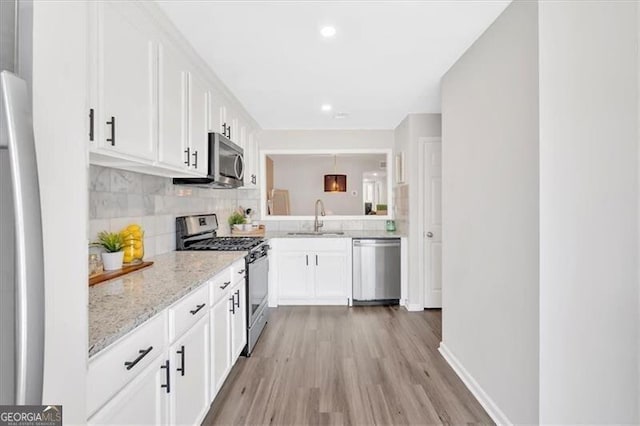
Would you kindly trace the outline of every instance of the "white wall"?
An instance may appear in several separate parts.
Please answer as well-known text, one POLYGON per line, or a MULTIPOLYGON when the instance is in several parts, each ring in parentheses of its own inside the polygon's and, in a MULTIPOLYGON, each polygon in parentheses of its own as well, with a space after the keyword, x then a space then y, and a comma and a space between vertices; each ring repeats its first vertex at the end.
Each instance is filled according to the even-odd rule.
POLYGON ((545 423, 568 424, 582 423, 635 424, 639 423, 638 408, 638 157, 637 51, 638 45, 637 2, 544 2, 540 3, 540 385, 540 422, 545 423))
POLYGON ((86 157, 87 123, 87 11, 85 2, 43 2, 34 2, 33 19, 33 98, 34 126, 43 218, 45 285, 45 337, 44 392, 43 399, 45 404, 63 404, 64 424, 81 424, 86 422, 85 398, 88 350, 87 343, 87 228, 87 161, 86 157))
POLYGON ((420 166, 419 159, 420 152, 419 139, 423 137, 441 137, 441 114, 409 114, 396 128, 394 132, 394 149, 396 154, 404 153, 405 163, 405 183, 394 186, 394 195, 398 202, 396 209, 399 215, 398 228, 407 235, 407 245, 409 253, 408 271, 409 275, 407 297, 407 309, 421 311, 424 307, 424 286, 425 278, 420 275, 420 263, 425 261, 419 257, 419 246, 424 241, 418 231, 419 223, 424 219, 420 216, 419 175, 418 170, 420 166))
POLYGON ((269 149, 387 149, 393 148, 394 140, 394 135, 393 130, 263 130, 258 133, 259 146, 260 150, 269 149))
MULTIPOLYGON (((363 173, 371 171, 384 172, 379 166, 380 161, 387 161, 387 154, 376 154, 348 155, 337 155, 335 169, 337 173, 347 174, 347 191, 334 193, 324 192, 324 175, 334 171, 334 157, 329 155, 270 155, 274 162, 274 188, 289 190, 291 215, 315 215, 315 201, 319 199, 323 200, 327 215, 364 215, 363 188, 363 173), (351 194, 355 191, 356 195, 351 194)), ((386 189, 387 183, 386 176, 380 179, 386 189)), ((388 204, 388 200, 379 202, 388 204)))
POLYGON ((505 11, 444 76, 442 88, 443 161, 443 344, 502 413, 492 413, 502 421, 533 424, 538 422, 538 171, 538 125, 537 2, 518 2, 511 4, 505 11))

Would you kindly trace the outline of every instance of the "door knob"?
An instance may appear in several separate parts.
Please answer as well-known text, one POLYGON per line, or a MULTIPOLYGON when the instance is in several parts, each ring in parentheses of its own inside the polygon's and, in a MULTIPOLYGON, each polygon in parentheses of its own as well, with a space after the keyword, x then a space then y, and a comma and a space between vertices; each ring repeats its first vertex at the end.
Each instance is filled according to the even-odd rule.
POLYGON ((426 236, 429 238, 432 238, 433 237, 433 233, 431 232, 427 232, 426 236))

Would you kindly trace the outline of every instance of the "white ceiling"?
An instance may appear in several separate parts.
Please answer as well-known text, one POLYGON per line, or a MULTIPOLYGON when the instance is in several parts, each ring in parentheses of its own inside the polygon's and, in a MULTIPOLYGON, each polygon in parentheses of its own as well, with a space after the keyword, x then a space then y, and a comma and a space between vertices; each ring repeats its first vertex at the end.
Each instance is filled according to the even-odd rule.
POLYGON ((508 5, 510 0, 469 0, 357 2, 353 1, 251 1, 157 0, 163 10, 264 129, 391 129, 398 125, 408 112, 440 112, 440 79, 447 70, 508 5), (326 24, 337 28, 336 37, 323 40, 318 30, 326 24), (320 108, 324 102, 333 105, 333 112, 322 112, 320 108), (332 118, 335 112, 346 112, 350 115, 344 119, 332 118))

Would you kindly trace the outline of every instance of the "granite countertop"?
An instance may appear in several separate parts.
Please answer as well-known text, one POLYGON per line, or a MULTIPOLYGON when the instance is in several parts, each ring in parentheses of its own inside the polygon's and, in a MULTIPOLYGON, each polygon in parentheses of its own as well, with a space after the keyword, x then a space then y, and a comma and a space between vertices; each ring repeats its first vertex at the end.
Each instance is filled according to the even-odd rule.
POLYGON ((343 232, 343 235, 331 234, 331 230, 324 230, 323 232, 329 233, 326 235, 292 235, 289 233, 298 232, 309 232, 307 231, 267 231, 265 235, 266 238, 399 238, 406 237, 405 233, 395 232, 389 232, 382 230, 360 230, 336 231, 337 232, 343 232))
POLYGON ((154 257, 152 266, 94 286, 89 288, 89 357, 94 355, 153 316, 208 280, 237 260, 243 258, 247 253, 243 251, 229 252, 203 251, 201 252, 172 252, 154 257))

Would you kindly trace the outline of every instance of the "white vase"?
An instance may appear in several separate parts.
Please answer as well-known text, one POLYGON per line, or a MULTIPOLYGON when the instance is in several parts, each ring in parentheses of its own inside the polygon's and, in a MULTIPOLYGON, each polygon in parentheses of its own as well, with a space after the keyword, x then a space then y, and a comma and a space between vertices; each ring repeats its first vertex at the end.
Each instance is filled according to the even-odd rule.
POLYGON ((106 271, 111 271, 118 270, 122 268, 124 252, 120 250, 119 252, 107 253, 106 252, 101 254, 105 272, 106 271))

